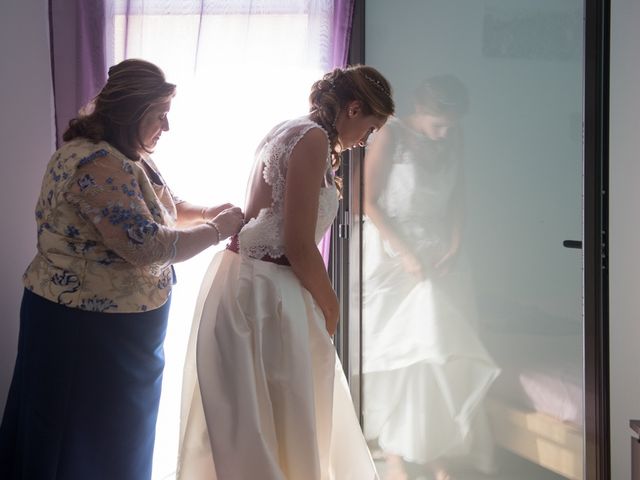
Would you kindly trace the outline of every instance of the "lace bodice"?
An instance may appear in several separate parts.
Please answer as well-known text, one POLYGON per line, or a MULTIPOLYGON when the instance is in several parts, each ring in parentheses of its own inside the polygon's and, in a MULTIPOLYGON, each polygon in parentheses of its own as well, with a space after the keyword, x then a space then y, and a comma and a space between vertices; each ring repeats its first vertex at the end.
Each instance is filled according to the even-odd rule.
MULTIPOLYGON (((377 199, 378 204, 388 219, 396 235, 421 255, 424 262, 438 261, 449 247, 453 221, 451 206, 455 190, 460 180, 460 154, 456 146, 454 133, 450 133, 447 140, 434 141, 410 128, 407 124, 396 118, 391 118, 384 127, 390 130, 392 141, 392 153, 388 160, 390 167, 385 179, 385 185, 377 199)), ((389 253, 394 249, 388 243, 389 253)))
MULTIPOLYGON (((256 151, 256 161, 261 165, 265 182, 272 187, 272 202, 270 208, 263 208, 256 217, 248 222, 239 234, 240 253, 255 258, 261 258, 267 255, 276 258, 284 256, 284 195, 288 161, 295 146, 308 130, 321 127, 306 116, 278 124, 263 140, 256 151)), ((329 151, 327 151, 327 179, 320 193, 315 235, 317 244, 333 221, 338 208, 338 195, 336 186, 333 180, 329 151)))

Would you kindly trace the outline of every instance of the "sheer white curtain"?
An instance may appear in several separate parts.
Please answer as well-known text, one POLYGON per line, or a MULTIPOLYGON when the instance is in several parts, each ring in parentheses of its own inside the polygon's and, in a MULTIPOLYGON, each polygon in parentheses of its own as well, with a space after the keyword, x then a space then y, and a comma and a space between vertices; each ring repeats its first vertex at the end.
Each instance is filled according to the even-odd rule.
MULTIPOLYGON (((165 178, 176 194, 191 202, 209 205, 230 202, 243 206, 245 186, 257 144, 270 127, 281 120, 306 113, 308 92, 313 81, 331 67, 333 0, 283 0, 171 1, 163 0, 129 1, 122 0, 112 3, 113 62, 127 58, 143 58, 158 64, 178 88, 169 117, 171 130, 163 136, 153 156, 165 178)), ((178 443, 180 391, 183 361, 194 306, 201 279, 215 251, 211 249, 192 260, 176 266, 178 281, 173 294, 171 314, 165 345, 166 364, 154 455, 154 480, 173 478, 178 443)))

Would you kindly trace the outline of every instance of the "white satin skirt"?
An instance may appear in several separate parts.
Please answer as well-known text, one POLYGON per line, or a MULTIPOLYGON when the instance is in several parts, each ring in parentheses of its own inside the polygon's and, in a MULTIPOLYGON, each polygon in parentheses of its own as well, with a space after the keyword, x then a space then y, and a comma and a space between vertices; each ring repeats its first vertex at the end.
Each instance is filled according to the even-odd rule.
POLYGON ((476 329, 476 309, 470 276, 461 257, 455 268, 445 276, 420 280, 403 268, 400 258, 391 255, 372 224, 367 222, 363 235, 365 242, 362 343, 363 395, 364 431, 368 439, 376 439, 383 451, 401 456, 408 461, 424 464, 448 458, 463 457, 481 471, 493 471, 493 440, 483 405, 484 400, 500 370, 482 343, 476 329))
POLYGON ((245 257, 225 249, 215 256, 205 276, 197 302, 186 359, 182 397, 181 426, 177 479, 188 480, 373 480, 378 477, 353 407, 347 383, 330 337, 326 331, 323 314, 307 290, 303 288, 291 268, 245 257))

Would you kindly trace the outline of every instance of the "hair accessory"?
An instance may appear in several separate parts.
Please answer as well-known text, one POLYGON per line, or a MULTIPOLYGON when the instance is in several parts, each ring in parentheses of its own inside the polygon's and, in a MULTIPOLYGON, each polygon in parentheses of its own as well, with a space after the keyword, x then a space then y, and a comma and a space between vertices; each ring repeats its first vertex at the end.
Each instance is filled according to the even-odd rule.
POLYGON ((390 93, 379 80, 375 79, 370 76, 366 74, 363 74, 366 79, 378 89, 383 92, 386 96, 391 97, 390 93))
POLYGON ((92 114, 95 110, 96 104, 96 98, 94 98, 81 107, 78 111, 78 116, 88 116, 92 114))

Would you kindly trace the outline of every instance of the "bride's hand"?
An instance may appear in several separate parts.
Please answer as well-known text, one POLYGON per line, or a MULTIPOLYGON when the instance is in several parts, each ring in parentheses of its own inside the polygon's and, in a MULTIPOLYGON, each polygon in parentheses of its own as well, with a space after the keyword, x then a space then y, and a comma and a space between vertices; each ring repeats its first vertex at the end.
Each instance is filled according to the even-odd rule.
POLYGON ((334 298, 330 305, 322 306, 321 309, 323 313, 325 320, 325 325, 328 333, 332 337, 336 332, 339 319, 339 303, 337 297, 334 298))
POLYGON ((458 250, 458 246, 456 244, 452 244, 448 251, 446 252, 434 266, 434 270, 438 276, 443 276, 449 273, 454 262, 457 257, 458 250))
POLYGON ((232 206, 221 211, 214 219, 209 222, 215 226, 219 233, 219 241, 227 238, 239 232, 244 224, 244 214, 240 208, 232 206))
POLYGON ((426 276, 426 273, 421 261, 417 257, 411 253, 407 252, 401 254, 401 260, 403 267, 407 273, 411 274, 416 277, 420 280, 424 280, 426 276))

